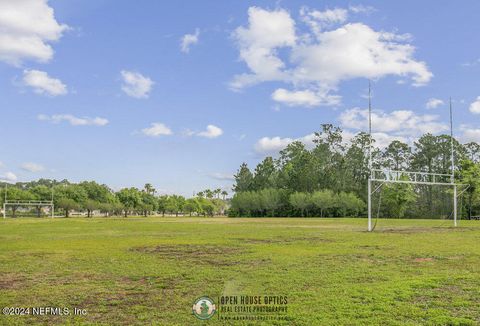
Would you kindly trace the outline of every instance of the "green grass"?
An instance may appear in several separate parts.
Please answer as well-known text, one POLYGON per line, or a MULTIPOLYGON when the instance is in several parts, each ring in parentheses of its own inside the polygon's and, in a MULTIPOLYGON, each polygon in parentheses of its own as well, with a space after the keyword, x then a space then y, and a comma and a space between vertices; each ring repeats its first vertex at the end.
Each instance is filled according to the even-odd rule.
POLYGON ((167 325, 222 324, 216 317, 206 322, 197 321, 191 314, 192 303, 198 296, 207 295, 216 298, 221 295, 288 295, 288 325, 480 325, 480 221, 462 221, 457 229, 450 227, 450 222, 430 220, 380 220, 376 232, 365 232, 366 219, 311 219, 291 218, 279 219, 180 218, 8 219, 0 222, 0 308, 42 306, 82 308, 89 312, 85 317, 38 316, 0 317, 0 324, 10 325, 53 324, 86 324, 125 325, 148 324, 167 325))

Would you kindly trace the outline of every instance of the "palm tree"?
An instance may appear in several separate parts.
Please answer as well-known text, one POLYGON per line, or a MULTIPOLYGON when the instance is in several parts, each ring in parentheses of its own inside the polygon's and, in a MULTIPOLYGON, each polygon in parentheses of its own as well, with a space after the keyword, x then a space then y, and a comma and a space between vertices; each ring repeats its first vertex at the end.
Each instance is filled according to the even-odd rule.
POLYGON ((207 189, 204 191, 206 196, 208 199, 212 199, 214 195, 213 191, 209 189, 207 189))
POLYGON ((151 195, 155 194, 156 190, 155 189, 150 183, 146 183, 144 187, 144 191, 148 194, 153 194, 151 195))
POLYGON ((223 200, 225 200, 227 195, 228 195, 228 192, 225 190, 224 189, 221 193, 222 197, 223 195, 223 200))

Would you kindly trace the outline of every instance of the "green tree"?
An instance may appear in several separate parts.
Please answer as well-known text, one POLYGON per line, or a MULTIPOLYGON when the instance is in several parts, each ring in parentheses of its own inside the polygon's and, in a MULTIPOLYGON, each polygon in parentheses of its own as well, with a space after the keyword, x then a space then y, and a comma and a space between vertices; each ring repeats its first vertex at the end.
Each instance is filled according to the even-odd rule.
POLYGON ((411 148, 406 144, 397 140, 393 140, 389 145, 382 154, 382 164, 383 166, 396 171, 403 170, 408 170, 411 164, 412 154, 411 148))
POLYGON ((165 216, 165 213, 167 209, 168 196, 166 195, 162 195, 158 197, 157 198, 157 207, 158 211, 162 213, 162 216, 165 216))
POLYGON ((333 208, 335 204, 335 199, 333 191, 327 189, 327 190, 316 191, 312 194, 310 199, 311 201, 312 206, 313 206, 320 210, 320 217, 323 217, 323 213, 328 210, 333 208))
POLYGON ((157 208, 158 203, 158 199, 153 195, 154 191, 145 189, 146 190, 141 191, 141 202, 140 206, 142 210, 144 216, 147 217, 151 212, 156 210, 157 208))
POLYGON ((301 212, 301 216, 304 217, 305 215, 305 211, 307 211, 309 206, 311 202, 309 193, 299 192, 295 192, 290 195, 289 201, 292 206, 296 209, 300 210, 301 212))
POLYGON ((467 215, 468 219, 471 219, 475 207, 480 207, 480 163, 475 163, 470 160, 464 160, 461 164, 461 171, 459 177, 460 182, 463 184, 468 185, 466 192, 467 201, 467 215))
POLYGON ((150 195, 154 195, 156 191, 154 187, 149 183, 146 183, 144 187, 144 191, 148 194, 150 195))
POLYGON ((228 192, 225 190, 224 189, 221 193, 223 201, 224 200, 225 202, 227 195, 228 197, 228 192))
MULTIPOLYGON (((385 211, 385 215, 392 218, 404 218, 408 207, 416 201, 416 195, 413 189, 413 185, 409 184, 388 184, 383 186, 382 201, 383 211, 385 211)), ((407 180, 406 176, 399 179, 407 180)))
POLYGON ((235 180, 235 183, 233 187, 234 191, 238 193, 239 192, 248 191, 252 189, 253 177, 253 176, 246 163, 242 163, 238 171, 234 176, 235 180))
POLYGON ((178 214, 183 211, 183 208, 185 203, 185 199, 183 196, 175 195, 171 195, 170 197, 169 195, 166 205, 166 210, 170 212, 175 214, 176 216, 180 215, 178 214))
POLYGON ((281 207, 282 203, 282 193, 280 190, 272 188, 265 188, 256 193, 261 199, 261 200, 263 208, 268 212, 270 212, 270 216, 275 216, 275 212, 281 207))
POLYGON ((58 199, 56 206, 64 210, 65 214, 65 218, 66 216, 68 218, 71 211, 74 210, 78 210, 81 208, 80 204, 75 201, 76 200, 69 198, 63 197, 58 199))
POLYGON ((133 210, 137 210, 141 206, 142 200, 140 192, 137 188, 132 187, 130 188, 124 188, 117 192, 116 195, 119 201, 123 206, 124 214, 125 217, 127 217, 129 212, 133 210))
POLYGON ((267 157, 260 163, 259 163, 255 169, 251 187, 253 191, 254 190, 261 190, 267 188, 271 188, 275 187, 276 179, 276 169, 274 161, 272 157, 267 157))
POLYGON ((65 215, 67 218, 72 210, 80 210, 85 204, 88 199, 88 195, 84 187, 78 184, 68 184, 64 183, 54 187, 54 203, 55 207, 63 208, 65 212, 65 215))
POLYGON ((184 207, 185 212, 189 214, 189 216, 192 216, 192 213, 200 211, 199 210, 199 205, 197 199, 193 198, 188 198, 190 199, 186 199, 184 207))

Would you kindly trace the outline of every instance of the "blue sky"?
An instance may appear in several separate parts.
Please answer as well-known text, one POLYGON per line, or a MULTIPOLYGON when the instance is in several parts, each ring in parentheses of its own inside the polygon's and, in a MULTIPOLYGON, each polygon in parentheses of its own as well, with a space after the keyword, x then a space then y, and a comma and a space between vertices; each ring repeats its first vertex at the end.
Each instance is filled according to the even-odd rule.
POLYGON ((208 187, 231 188, 231 177, 241 163, 246 162, 252 167, 265 156, 274 153, 296 138, 311 146, 311 135, 323 123, 332 123, 345 128, 345 139, 364 128, 368 78, 373 81, 374 131, 380 147, 396 138, 410 143, 423 132, 448 132, 448 96, 453 98, 456 136, 463 141, 480 141, 480 44, 477 40, 480 29, 478 1, 449 2, 439 5, 437 1, 329 1, 79 1, 20 0, 0 2, 0 106, 2 111, 0 166, 0 178, 12 181, 25 181, 43 177, 76 181, 95 180, 117 189, 127 186, 142 187, 145 182, 152 182, 160 192, 190 194, 208 187))

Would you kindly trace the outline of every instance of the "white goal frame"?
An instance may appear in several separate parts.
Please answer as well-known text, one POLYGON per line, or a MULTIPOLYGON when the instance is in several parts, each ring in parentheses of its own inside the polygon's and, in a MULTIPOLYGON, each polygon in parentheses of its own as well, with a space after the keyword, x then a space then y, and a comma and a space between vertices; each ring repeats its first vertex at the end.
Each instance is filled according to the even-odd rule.
POLYGON ((368 159, 368 164, 369 174, 367 190, 368 194, 368 223, 367 232, 373 231, 372 218, 372 195, 380 189, 384 183, 422 184, 427 185, 449 186, 453 187, 453 223, 456 228, 457 224, 457 198, 463 194, 468 189, 469 185, 459 184, 455 183, 454 166, 453 124, 452 113, 452 103, 451 98, 449 107, 450 113, 450 125, 451 147, 451 169, 450 174, 444 174, 423 172, 399 171, 387 169, 372 169, 372 126, 371 87, 369 81, 368 102, 368 120, 369 136, 368 159), (457 187, 465 187, 458 195, 457 191, 457 187), (380 183, 376 188, 372 190, 373 183, 380 183))
POLYGON ((3 216, 4 220, 6 217, 7 207, 10 206, 19 206, 26 207, 30 206, 43 207, 50 207, 50 217, 54 219, 54 208, 53 193, 53 189, 52 191, 51 200, 8 200, 7 197, 7 183, 5 183, 5 188, 3 208, 3 216))
POLYGON ((53 201, 42 201, 30 200, 26 201, 16 200, 6 200, 3 205, 3 217, 5 220, 6 216, 6 208, 9 206, 27 206, 46 207, 50 207, 51 214, 51 218, 54 218, 54 205, 53 201))

